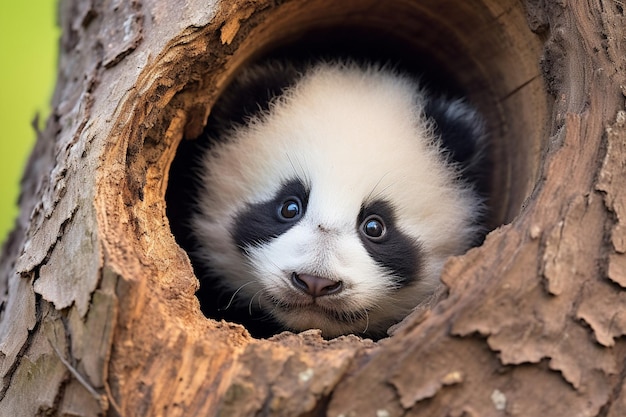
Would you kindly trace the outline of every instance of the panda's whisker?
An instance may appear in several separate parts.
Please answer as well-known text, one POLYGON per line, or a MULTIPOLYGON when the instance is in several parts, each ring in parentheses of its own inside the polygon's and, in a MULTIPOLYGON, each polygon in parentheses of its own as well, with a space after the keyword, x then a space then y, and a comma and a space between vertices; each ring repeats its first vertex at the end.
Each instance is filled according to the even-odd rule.
POLYGON ((295 156, 297 163, 298 167, 295 165, 291 155, 287 152, 285 155, 289 162, 294 172, 297 173, 297 176, 302 179, 306 186, 310 188, 311 180, 309 176, 304 168, 302 163, 299 157, 295 156))
POLYGON ((366 323, 365 322, 365 327, 362 331, 363 334, 367 334, 367 332, 369 328, 369 314, 367 310, 365 309, 364 308, 363 312, 366 323))
POLYGON ((264 292, 265 290, 263 289, 261 289, 254 294, 253 294, 251 298, 250 298, 248 311, 250 316, 254 315, 253 314, 253 307, 252 307, 254 300, 254 298, 258 296, 258 301, 259 309, 263 309, 261 307, 261 298, 260 294, 264 292))
MULTIPOLYGON (((372 188, 370 192, 364 200, 366 202, 370 202, 375 199, 373 197, 376 190, 383 180, 389 173, 390 172, 386 172, 386 173, 382 175, 378 181, 372 188)), ((377 197, 383 194, 391 185, 391 184, 375 194, 376 196, 377 197)))
POLYGON ((238 293, 245 287, 251 284, 254 284, 254 281, 250 281, 240 286, 237 289, 232 295, 227 305, 223 308, 218 309, 218 311, 225 311, 229 309, 233 303, 234 300, 238 293))

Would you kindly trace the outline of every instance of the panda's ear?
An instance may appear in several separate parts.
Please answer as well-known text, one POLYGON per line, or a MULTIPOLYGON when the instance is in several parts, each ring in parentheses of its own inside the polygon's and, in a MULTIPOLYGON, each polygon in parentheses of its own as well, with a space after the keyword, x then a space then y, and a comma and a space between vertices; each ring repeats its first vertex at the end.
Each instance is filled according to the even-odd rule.
POLYGON ((491 189, 492 159, 484 121, 481 115, 471 106, 461 99, 431 98, 425 103, 424 112, 435 124, 435 131, 440 138, 442 147, 446 149, 451 160, 460 166, 462 177, 474 185, 475 189, 485 198, 490 194, 491 189))
POLYGON ((452 160, 467 168, 473 165, 484 156, 486 143, 485 134, 485 123, 479 113, 471 106, 461 99, 433 98, 426 102, 424 109, 426 116, 434 121, 436 134, 441 137, 441 144, 449 153, 452 160))
POLYGON ((219 131, 234 125, 243 124, 251 117, 268 109, 272 100, 283 93, 285 89, 295 84, 302 74, 295 66, 279 61, 271 61, 258 64, 253 64, 237 75, 214 105, 207 124, 208 128, 219 131))

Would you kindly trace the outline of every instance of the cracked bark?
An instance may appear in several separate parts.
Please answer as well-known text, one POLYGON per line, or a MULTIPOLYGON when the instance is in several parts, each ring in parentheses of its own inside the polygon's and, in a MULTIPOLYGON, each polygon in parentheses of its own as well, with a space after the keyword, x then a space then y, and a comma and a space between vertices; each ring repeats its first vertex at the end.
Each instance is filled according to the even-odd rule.
POLYGON ((151 415, 402 416, 425 415, 458 416, 536 415, 622 416, 626 407, 626 148, 624 9, 620 2, 463 1, 355 1, 186 1, 81 2, 68 0, 60 2, 61 46, 58 78, 51 116, 34 149, 22 182, 21 214, 0 261, 2 308, 0 319, 0 415, 151 415), (498 196, 493 215, 499 225, 480 247, 448 262, 442 277, 449 296, 431 310, 416 311, 395 329, 393 336, 376 343, 351 336, 325 341, 314 331, 257 341, 238 325, 205 319, 194 296, 198 284, 187 258, 170 233, 164 198, 170 164, 181 140, 197 136, 217 95, 245 61, 313 28, 349 22, 392 35, 431 56, 449 70, 488 116, 498 157, 493 182, 498 196))

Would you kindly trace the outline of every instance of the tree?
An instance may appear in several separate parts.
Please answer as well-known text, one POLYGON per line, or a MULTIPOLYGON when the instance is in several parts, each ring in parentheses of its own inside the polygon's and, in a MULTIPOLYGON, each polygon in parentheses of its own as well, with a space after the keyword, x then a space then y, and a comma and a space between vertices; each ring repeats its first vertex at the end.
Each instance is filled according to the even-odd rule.
POLYGON ((444 416, 539 415, 621 416, 626 408, 626 242, 626 146, 624 9, 622 2, 458 1, 242 1, 180 1, 82 2, 61 1, 59 16, 63 32, 53 112, 39 137, 22 182, 21 217, 4 249, 0 265, 3 300, 0 327, 1 373, 0 410, 2 415, 74 415, 171 416, 184 415, 385 416, 440 415, 444 416), (331 27, 342 28, 332 34, 364 34, 363 47, 379 42, 427 57, 449 72, 487 114, 498 154, 494 171, 494 222, 502 224, 488 235, 483 245, 449 261, 442 276, 449 294, 432 309, 417 311, 398 326, 393 336, 376 343, 352 335, 324 342, 316 331, 255 340, 239 325, 204 318, 194 295, 198 285, 187 257, 171 234, 164 204, 169 166, 182 139, 197 137, 215 99, 238 68, 252 58, 290 43, 315 39, 331 27))

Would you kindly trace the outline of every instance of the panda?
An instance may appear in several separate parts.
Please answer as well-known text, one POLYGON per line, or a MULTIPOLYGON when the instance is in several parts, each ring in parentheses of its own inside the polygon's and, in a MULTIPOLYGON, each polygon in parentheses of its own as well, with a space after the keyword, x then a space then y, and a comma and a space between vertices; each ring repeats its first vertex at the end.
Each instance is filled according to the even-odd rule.
POLYGON ((439 277, 445 260, 479 243, 485 232, 486 196, 484 168, 488 152, 485 125, 478 112, 463 100, 430 95, 415 78, 386 65, 341 60, 315 62, 299 66, 278 60, 252 65, 239 74, 213 108, 205 133, 205 143, 193 174, 197 184, 189 227, 194 243, 189 257, 211 278, 221 296, 221 309, 237 310, 252 318, 269 319, 281 329, 295 332, 319 328, 326 339, 351 333, 376 339, 386 336, 386 330, 428 299, 441 287, 439 277))

